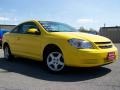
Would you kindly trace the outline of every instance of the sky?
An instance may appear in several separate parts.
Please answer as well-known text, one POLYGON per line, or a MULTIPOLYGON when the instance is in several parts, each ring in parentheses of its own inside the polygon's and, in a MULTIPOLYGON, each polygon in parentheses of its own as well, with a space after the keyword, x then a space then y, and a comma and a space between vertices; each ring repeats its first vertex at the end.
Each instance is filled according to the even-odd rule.
POLYGON ((99 28, 104 26, 105 23, 105 26, 120 26, 120 0, 0 0, 0 24, 14 24, 16 25, 27 20, 33 20, 31 19, 46 21, 44 20, 50 21, 54 21, 66 23, 72 26, 77 28, 82 27, 88 29, 92 28, 96 30, 99 30, 99 28))

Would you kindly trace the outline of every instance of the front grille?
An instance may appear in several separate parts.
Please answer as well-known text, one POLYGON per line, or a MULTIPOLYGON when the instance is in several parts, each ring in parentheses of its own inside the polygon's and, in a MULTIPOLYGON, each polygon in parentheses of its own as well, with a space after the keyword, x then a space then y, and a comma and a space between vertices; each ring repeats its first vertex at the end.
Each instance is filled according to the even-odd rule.
POLYGON ((103 46, 99 46, 99 48, 104 49, 108 48, 112 48, 112 45, 105 45, 103 46))
POLYGON ((111 42, 95 42, 95 44, 111 44, 111 42))
POLYGON ((112 43, 110 42, 94 42, 99 48, 103 49, 112 48, 112 43))

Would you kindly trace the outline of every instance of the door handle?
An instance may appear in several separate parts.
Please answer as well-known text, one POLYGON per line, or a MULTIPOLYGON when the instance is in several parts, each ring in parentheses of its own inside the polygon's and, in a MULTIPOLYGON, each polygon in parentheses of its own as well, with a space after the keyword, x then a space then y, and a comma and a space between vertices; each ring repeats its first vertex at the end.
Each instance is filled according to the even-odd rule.
POLYGON ((20 37, 17 37, 17 40, 20 40, 20 37))

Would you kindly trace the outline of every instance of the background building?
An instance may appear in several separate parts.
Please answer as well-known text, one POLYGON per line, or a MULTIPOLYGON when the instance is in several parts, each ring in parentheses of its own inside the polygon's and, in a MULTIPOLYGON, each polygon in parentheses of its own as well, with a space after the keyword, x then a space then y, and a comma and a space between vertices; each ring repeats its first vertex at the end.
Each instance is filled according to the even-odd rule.
POLYGON ((9 30, 13 29, 16 25, 8 25, 0 24, 0 29, 4 29, 9 30))
POLYGON ((120 43, 120 26, 115 26, 117 27, 101 27, 99 33, 101 35, 111 39, 114 43, 120 43))

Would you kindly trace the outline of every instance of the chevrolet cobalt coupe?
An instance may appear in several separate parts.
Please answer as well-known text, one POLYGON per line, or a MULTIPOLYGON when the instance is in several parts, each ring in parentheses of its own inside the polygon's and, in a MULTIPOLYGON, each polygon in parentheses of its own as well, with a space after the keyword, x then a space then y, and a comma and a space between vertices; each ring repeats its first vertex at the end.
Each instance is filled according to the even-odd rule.
POLYGON ((31 20, 33 21, 28 21, 20 24, 15 27, 11 32, 6 33, 3 37, 3 43, 4 57, 6 60, 10 60, 14 57, 16 56, 20 57, 27 58, 34 60, 43 61, 44 65, 51 71, 56 72, 62 71, 63 70, 65 66, 82 67, 93 67, 100 66, 112 63, 116 61, 117 55, 117 49, 114 45, 111 40, 102 36, 89 34, 85 33, 78 32, 76 29, 66 24, 57 22, 47 21, 41 21, 31 20))

